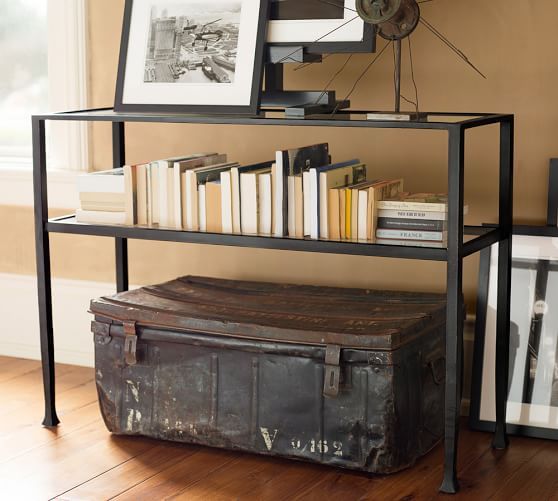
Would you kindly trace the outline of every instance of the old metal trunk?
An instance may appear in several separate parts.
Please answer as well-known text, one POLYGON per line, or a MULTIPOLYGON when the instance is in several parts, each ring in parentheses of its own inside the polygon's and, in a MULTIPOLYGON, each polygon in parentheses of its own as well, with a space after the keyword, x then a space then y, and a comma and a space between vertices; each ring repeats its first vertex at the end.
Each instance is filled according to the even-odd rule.
POLYGON ((441 439, 443 432, 445 301, 440 295, 281 285, 186 277, 158 286, 149 287, 91 301, 96 352, 96 379, 102 414, 109 431, 119 434, 138 435, 298 459, 375 473, 391 473, 410 466, 441 439))

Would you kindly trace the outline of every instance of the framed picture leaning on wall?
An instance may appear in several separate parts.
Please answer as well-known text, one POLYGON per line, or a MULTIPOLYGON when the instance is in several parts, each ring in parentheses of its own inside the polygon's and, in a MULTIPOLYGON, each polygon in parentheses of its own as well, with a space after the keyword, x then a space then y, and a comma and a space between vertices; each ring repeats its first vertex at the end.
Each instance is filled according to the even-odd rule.
MULTIPOLYGON (((538 229, 532 228, 527 233, 514 235, 513 250, 509 380, 507 411, 508 431, 513 434, 542 438, 558 439, 558 238, 536 235, 538 229)), ((472 428, 484 431, 493 431, 495 418, 495 391, 493 382, 494 376, 496 337, 497 274, 498 245, 484 251, 481 257, 477 311, 470 423, 472 428)))
POLYGON ((269 0, 126 0, 115 103, 115 111, 177 113, 234 113, 257 114, 261 93, 264 49, 268 15, 269 0))

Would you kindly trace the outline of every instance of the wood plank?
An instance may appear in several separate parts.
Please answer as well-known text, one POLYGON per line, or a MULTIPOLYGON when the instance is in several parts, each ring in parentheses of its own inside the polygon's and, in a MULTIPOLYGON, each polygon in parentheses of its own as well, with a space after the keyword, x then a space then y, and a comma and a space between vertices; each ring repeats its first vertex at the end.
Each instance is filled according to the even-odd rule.
POLYGON ((98 419, 96 422, 81 428, 45 446, 37 448, 3 464, 0 470, 0 482, 3 494, 7 499, 45 499, 55 497, 101 474, 155 446, 157 442, 146 439, 139 440, 135 437, 115 437, 110 435, 98 419))
POLYGON ((161 472, 170 468, 197 451, 197 448, 167 443, 161 443, 141 454, 97 477, 92 479, 55 499, 67 501, 96 501, 100 499, 109 499, 117 496, 137 486, 161 472))
POLYGON ((36 370, 42 366, 40 362, 35 360, 31 360, 14 358, 0 357, 0 382, 9 380, 31 371, 36 370))
MULTIPOLYGON (((506 483, 513 477, 518 474, 522 467, 544 448, 545 442, 541 440, 536 440, 519 437, 512 437, 510 447, 505 451, 496 451, 489 447, 482 456, 468 467, 460 471, 460 499, 471 500, 488 499, 495 494, 500 486, 506 483)), ((529 480, 524 477, 524 481, 529 480)))
POLYGON ((528 499, 547 500, 553 497, 558 497, 558 477, 556 473, 558 470, 558 443, 554 442, 545 442, 542 448, 529 460, 504 484, 498 488, 491 499, 498 500, 523 499, 528 499))
POLYGON ((182 492, 190 486, 202 481, 209 475, 222 470, 226 465, 234 460, 238 455, 234 453, 220 450, 200 447, 196 451, 173 466, 155 475, 113 499, 120 501, 128 500, 133 501, 151 501, 155 499, 163 499, 174 496, 182 492))

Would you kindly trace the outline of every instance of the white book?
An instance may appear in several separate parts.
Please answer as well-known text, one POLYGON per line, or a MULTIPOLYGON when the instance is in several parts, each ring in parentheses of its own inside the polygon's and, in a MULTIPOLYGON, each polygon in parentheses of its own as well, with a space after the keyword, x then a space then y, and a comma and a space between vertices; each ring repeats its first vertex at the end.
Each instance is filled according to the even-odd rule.
POLYGON ((258 213, 259 217, 258 222, 258 232, 262 235, 272 235, 272 188, 271 173, 269 172, 258 175, 258 188, 259 192, 258 201, 258 213))
POLYGON ((124 175, 123 168, 118 168, 109 170, 79 175, 77 178, 77 188, 79 193, 124 193, 125 191, 124 175))
POLYGON ((89 224, 96 224, 103 225, 107 224, 124 225, 126 224, 126 212, 114 212, 92 211, 87 211, 79 209, 76 212, 76 220, 78 223, 89 224))
POLYGON ((201 184, 198 189, 198 201, 199 205, 198 209, 199 219, 199 230, 203 232, 207 230, 206 205, 206 188, 205 184, 201 184))
POLYGON ((368 216, 368 190, 359 190, 358 193, 358 226, 357 237, 359 241, 367 241, 368 237, 368 223, 369 225, 368 216))
POLYGON ((310 236, 311 230, 311 213, 310 209, 311 205, 310 194, 310 173, 306 170, 303 174, 303 193, 304 215, 304 236, 310 236))
POLYGON ((284 201, 283 195, 285 187, 283 186, 284 182, 284 176, 283 171, 284 167, 283 162, 283 151, 276 151, 276 160, 272 174, 273 178, 274 193, 273 194, 273 220, 274 218, 273 227, 273 235, 277 237, 284 237, 283 205, 284 201))
POLYGON ((309 199, 309 207, 310 237, 314 239, 319 239, 319 224, 318 215, 319 211, 318 192, 318 175, 316 169, 312 169, 309 173, 309 177, 310 179, 309 184, 310 188, 309 199))
POLYGON ((240 198, 241 206, 241 230, 242 234, 250 235, 254 235, 258 233, 258 206, 257 199, 258 195, 257 184, 257 176, 251 173, 240 174, 240 190, 241 194, 240 198))
MULTIPOLYGON (((258 234, 260 227, 260 209, 262 207, 260 200, 259 180, 262 175, 269 174, 269 182, 263 179, 262 184, 265 184, 267 189, 271 192, 271 168, 258 170, 240 174, 241 202, 241 226, 242 234, 250 235, 254 235, 258 234)), ((264 216, 266 219, 270 217, 267 213, 264 216)), ((269 235, 273 229, 271 226, 269 235)), ((270 202, 269 207, 272 207, 270 202)), ((266 221, 266 226, 269 224, 266 221)))
POLYGON ((233 233, 237 234, 241 234, 241 214, 240 191, 240 179, 239 168, 236 167, 231 169, 230 174, 231 172, 231 201, 232 211, 233 233))
POLYGON ((158 175, 159 167, 158 162, 153 162, 150 164, 151 180, 151 195, 150 204, 152 208, 152 224, 158 225, 160 221, 159 193, 159 173, 158 175))
POLYGON ((231 171, 225 171, 220 174, 221 186, 221 204, 222 226, 222 233, 233 234, 233 222, 232 199, 232 188, 231 184, 232 175, 231 171))
POLYGON ((182 211, 182 189, 181 174, 183 171, 181 168, 180 162, 175 162, 173 168, 173 174, 172 185, 174 205, 173 207, 174 215, 174 225, 175 229, 179 230, 183 230, 182 211))
POLYGON ((296 237, 296 213, 295 196, 296 198, 295 189, 295 176, 289 176, 288 179, 288 236, 292 237, 296 237))
POLYGON ((158 167, 159 207, 159 224, 163 227, 170 227, 170 218, 168 212, 169 199, 168 186, 168 172, 169 168, 167 160, 161 160, 156 163, 158 163, 158 167))
POLYGON ((153 223, 153 207, 152 200, 153 202, 152 191, 152 175, 151 168, 152 168, 151 164, 146 164, 146 172, 147 194, 146 200, 147 206, 147 225, 152 227, 153 223))
POLYGON ((138 165, 136 170, 137 182, 137 224, 145 227, 148 223, 148 209, 147 198, 148 194, 147 183, 147 165, 138 165))

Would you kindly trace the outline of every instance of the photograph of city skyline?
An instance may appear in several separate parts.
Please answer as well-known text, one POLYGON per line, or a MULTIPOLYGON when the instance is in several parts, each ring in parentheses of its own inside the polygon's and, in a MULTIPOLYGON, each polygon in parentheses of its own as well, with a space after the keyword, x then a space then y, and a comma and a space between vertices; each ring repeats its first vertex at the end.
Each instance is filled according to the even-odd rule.
POLYGON ((212 83, 229 84, 234 82, 241 10, 241 1, 230 1, 203 3, 197 2, 170 3, 163 7, 159 1, 151 9, 144 75, 144 83, 176 83, 189 84, 212 83))

